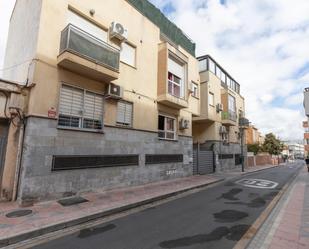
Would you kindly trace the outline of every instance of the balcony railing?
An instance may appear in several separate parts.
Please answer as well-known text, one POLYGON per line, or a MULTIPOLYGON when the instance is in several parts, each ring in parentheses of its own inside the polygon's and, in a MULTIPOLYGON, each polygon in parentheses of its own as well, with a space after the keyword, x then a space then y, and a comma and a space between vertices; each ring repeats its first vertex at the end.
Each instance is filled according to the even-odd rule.
POLYGON ((67 51, 78 55, 112 70, 118 72, 119 70, 120 53, 119 51, 103 41, 80 29, 73 25, 69 24, 62 32, 61 35, 60 54, 67 51))
POLYGON ((226 112, 222 112, 222 119, 225 120, 230 120, 236 122, 237 120, 237 116, 236 112, 230 111, 226 112))

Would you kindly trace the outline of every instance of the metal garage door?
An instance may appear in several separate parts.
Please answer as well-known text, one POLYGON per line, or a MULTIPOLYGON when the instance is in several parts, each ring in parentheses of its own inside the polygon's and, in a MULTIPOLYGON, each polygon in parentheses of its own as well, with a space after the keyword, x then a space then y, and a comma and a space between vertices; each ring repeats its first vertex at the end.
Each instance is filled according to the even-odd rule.
POLYGON ((5 156, 7 143, 8 129, 8 125, 7 121, 1 120, 0 121, 0 185, 1 183, 1 182, 3 170, 5 160, 5 156))
POLYGON ((199 146, 194 146, 193 153, 193 174, 198 174, 202 175, 207 174, 214 173, 214 155, 213 151, 202 149, 204 148, 199 148, 199 146))

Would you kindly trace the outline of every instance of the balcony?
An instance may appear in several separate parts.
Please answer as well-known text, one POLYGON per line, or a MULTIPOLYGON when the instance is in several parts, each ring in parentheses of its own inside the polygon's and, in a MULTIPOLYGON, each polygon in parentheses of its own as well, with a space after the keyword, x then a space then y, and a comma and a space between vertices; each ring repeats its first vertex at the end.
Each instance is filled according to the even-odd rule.
POLYGON ((119 78, 119 71, 120 51, 82 30, 72 25, 68 25, 62 32, 61 34, 60 53, 58 57, 58 65, 63 67, 69 70, 96 80, 109 82, 119 78))
MULTIPOLYGON (((170 45, 166 42, 159 44, 158 63, 158 95, 157 99, 158 103, 160 103, 178 110, 188 107, 188 102, 185 96, 187 95, 187 77, 178 77, 169 71, 169 62, 171 57, 178 58, 179 64, 184 65, 184 68, 187 68, 188 60, 182 53, 175 48, 170 45)), ((186 71, 183 75, 187 75, 187 69, 183 69, 186 71)))
POLYGON ((226 112, 222 112, 221 116, 222 120, 222 124, 229 126, 236 126, 237 124, 237 116, 236 112, 228 111, 226 112))

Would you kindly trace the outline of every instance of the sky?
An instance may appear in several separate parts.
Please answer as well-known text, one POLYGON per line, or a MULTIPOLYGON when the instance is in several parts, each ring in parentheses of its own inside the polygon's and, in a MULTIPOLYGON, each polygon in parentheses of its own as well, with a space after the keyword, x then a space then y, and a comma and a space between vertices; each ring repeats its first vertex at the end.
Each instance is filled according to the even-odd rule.
MULTIPOLYGON (((309 85, 309 0, 303 0, 174 0, 149 0, 164 12, 166 16, 181 28, 197 44, 197 55, 211 54, 241 86, 241 94, 245 97, 246 115, 252 123, 264 134, 272 132, 284 140, 301 140, 303 136, 302 122, 305 118, 302 104, 303 100, 303 89, 309 85)), ((15 0, 0 0, 0 78, 1 76, 10 16, 15 0)))
POLYGON ((305 118, 303 107, 303 89, 309 85, 309 0, 303 0, 175 0, 150 0, 157 6, 197 44, 197 55, 211 54, 229 73, 233 77, 241 84, 241 94, 245 97, 246 115, 252 123, 265 134, 272 132, 284 140, 302 140, 303 136, 302 122, 305 118))

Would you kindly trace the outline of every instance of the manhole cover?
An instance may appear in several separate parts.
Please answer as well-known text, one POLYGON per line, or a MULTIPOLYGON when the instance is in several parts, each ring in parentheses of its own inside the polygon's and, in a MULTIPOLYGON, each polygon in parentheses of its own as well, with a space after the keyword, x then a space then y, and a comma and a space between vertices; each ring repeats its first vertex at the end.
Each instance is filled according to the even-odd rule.
POLYGON ((58 200, 58 203, 62 205, 63 206, 70 206, 80 204, 86 202, 88 202, 88 200, 82 197, 70 197, 72 198, 61 199, 63 200, 58 200))
POLYGON ((16 218, 26 216, 31 214, 32 212, 33 211, 29 209, 25 209, 23 210, 17 210, 6 214, 6 217, 9 218, 16 218))

